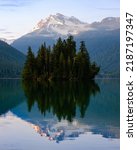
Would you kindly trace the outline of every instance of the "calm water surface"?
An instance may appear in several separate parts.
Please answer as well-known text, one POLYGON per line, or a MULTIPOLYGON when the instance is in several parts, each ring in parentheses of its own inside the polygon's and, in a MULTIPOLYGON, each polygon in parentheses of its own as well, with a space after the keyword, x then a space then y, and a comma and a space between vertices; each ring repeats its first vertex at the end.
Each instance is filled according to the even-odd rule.
POLYGON ((0 150, 43 150, 47 149, 52 150, 68 150, 72 149, 87 150, 120 150, 120 94, 119 80, 96 80, 95 82, 81 83, 71 82, 38 84, 34 83, 26 83, 22 84, 20 80, 0 80, 0 150))

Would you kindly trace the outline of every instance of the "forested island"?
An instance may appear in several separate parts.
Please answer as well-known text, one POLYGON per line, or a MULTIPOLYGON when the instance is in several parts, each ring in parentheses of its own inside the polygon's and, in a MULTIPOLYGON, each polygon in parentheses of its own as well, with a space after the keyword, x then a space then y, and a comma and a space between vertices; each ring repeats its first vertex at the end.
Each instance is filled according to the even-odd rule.
POLYGON ((76 43, 73 38, 73 36, 69 36, 67 39, 63 40, 60 38, 57 40, 56 45, 55 43, 51 49, 51 47, 46 45, 45 43, 41 45, 36 56, 34 54, 32 51, 31 47, 28 48, 28 51, 26 61, 23 70, 22 74, 23 80, 43 81, 54 80, 87 80, 95 78, 95 77, 98 73, 100 69, 100 67, 96 65, 96 63, 90 61, 90 58, 84 41, 81 41, 79 50, 77 52, 76 49, 76 43))

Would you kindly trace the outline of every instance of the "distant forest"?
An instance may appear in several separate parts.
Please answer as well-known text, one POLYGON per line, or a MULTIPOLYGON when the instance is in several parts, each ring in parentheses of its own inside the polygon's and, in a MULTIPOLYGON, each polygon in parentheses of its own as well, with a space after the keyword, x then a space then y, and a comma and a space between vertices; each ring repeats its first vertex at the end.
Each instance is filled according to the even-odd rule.
POLYGON ((19 78, 21 74, 21 71, 23 67, 22 67, 16 63, 12 62, 10 64, 9 60, 7 60, 1 59, 1 55, 0 58, 0 62, 1 60, 0 65, 0 78, 19 78))
POLYGON ((6 43, 0 40, 0 78, 19 78, 21 77, 21 73, 23 68, 26 57, 26 56, 17 50, 6 43))
POLYGON ((73 36, 69 36, 66 40, 62 40, 60 37, 57 41, 56 44, 55 43, 51 49, 51 47, 46 45, 45 43, 41 45, 36 56, 34 54, 32 51, 31 47, 28 48, 28 51, 26 60, 22 74, 23 79, 26 80, 44 81, 49 80, 82 80, 93 79, 98 73, 100 69, 101 68, 97 66, 95 62, 91 62, 90 59, 86 46, 84 41, 81 41, 79 50, 77 52, 76 49, 76 43, 73 38, 73 36))

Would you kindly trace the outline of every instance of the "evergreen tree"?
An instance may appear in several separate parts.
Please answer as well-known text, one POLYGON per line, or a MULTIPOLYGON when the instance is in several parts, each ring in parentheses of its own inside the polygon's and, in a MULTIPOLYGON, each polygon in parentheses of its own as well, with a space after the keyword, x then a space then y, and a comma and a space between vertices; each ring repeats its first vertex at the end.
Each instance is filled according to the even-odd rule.
POLYGON ((73 67, 74 61, 74 59, 76 55, 76 43, 73 38, 73 36, 69 36, 66 40, 66 48, 65 46, 66 50, 65 48, 66 54, 67 58, 66 56, 66 61, 67 63, 66 68, 69 68, 69 70, 66 70, 67 76, 68 78, 72 78, 73 74, 72 76, 72 72, 74 65, 73 67))
POLYGON ((60 79, 60 68, 59 61, 60 55, 62 51, 63 45, 62 39, 60 37, 57 41, 57 43, 53 46, 54 60, 54 78, 58 79, 59 77, 60 79))
POLYGON ((81 65, 80 71, 81 75, 80 78, 85 78, 85 77, 89 78, 90 68, 90 61, 88 52, 86 48, 85 43, 84 41, 81 41, 80 50, 80 67, 81 65))
POLYGON ((33 53, 32 52, 31 46, 30 48, 29 46, 26 60, 24 67, 23 72, 22 74, 24 79, 31 79, 35 78, 35 58, 33 53))
POLYGON ((46 54, 46 66, 47 72, 46 70, 48 79, 50 76, 50 68, 51 66, 50 61, 51 57, 50 59, 51 55, 50 57, 51 53, 51 48, 50 45, 47 49, 46 54))
POLYGON ((89 55, 84 41, 81 41, 79 51, 80 52, 76 53, 76 43, 71 35, 65 40, 61 41, 63 40, 60 38, 58 39, 56 44, 54 44, 52 49, 51 51, 51 46, 47 48, 45 43, 41 45, 39 49, 38 54, 35 61, 34 53, 33 55, 31 48, 29 46, 27 58, 24 68, 23 74, 23 78, 35 79, 39 81, 47 80, 52 79, 57 80, 61 79, 66 80, 85 80, 94 78, 98 73, 100 69, 95 63, 91 63, 89 55))
POLYGON ((73 36, 69 36, 66 41, 66 43, 67 55, 71 57, 69 58, 73 58, 75 56, 76 52, 76 43, 73 38, 73 36))
POLYGON ((47 67, 46 62, 46 48, 45 43, 44 45, 43 43, 39 49, 37 57, 37 71, 38 79, 40 77, 45 78, 46 78, 46 77, 45 73, 47 68, 45 67, 47 67))
POLYGON ((59 76, 60 80, 62 77, 64 79, 65 78, 64 74, 65 76, 65 60, 63 52, 61 52, 59 59, 59 76))

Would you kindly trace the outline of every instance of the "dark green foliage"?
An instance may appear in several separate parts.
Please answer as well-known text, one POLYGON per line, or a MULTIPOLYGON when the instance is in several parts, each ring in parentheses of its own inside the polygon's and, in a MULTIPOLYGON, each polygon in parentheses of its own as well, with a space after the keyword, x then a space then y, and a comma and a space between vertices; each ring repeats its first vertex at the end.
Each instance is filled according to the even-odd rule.
POLYGON ((35 61, 36 63, 34 55, 32 52, 31 47, 29 47, 28 50, 27 58, 24 66, 23 73, 22 75, 24 79, 30 79, 34 78, 35 72, 35 61))
POLYGON ((72 81, 54 82, 35 82, 24 81, 23 84, 24 91, 27 98, 28 109, 30 112, 36 102, 40 111, 43 115, 46 115, 46 113, 50 112, 54 114, 59 120, 60 121, 62 119, 66 119, 71 122, 76 115, 76 112, 78 109, 82 118, 84 117, 90 101, 91 96, 95 96, 100 90, 99 86, 93 81, 87 82, 72 81))
POLYGON ((0 41, 0 78, 17 78, 21 77, 21 71, 22 71, 26 56, 20 52, 6 43, 2 41, 0 41))
POLYGON ((35 59, 34 55, 30 47, 29 47, 26 61, 23 72, 23 78, 26 79, 30 79, 39 81, 48 80, 82 80, 93 79, 98 73, 100 69, 95 63, 91 63, 90 60, 88 52, 85 45, 84 41, 81 42, 79 51, 76 54, 76 42, 74 41, 72 36, 70 36, 65 40, 61 41, 63 40, 60 38, 58 39, 56 44, 54 44, 53 48, 47 47, 45 43, 40 47, 37 55, 35 59))

